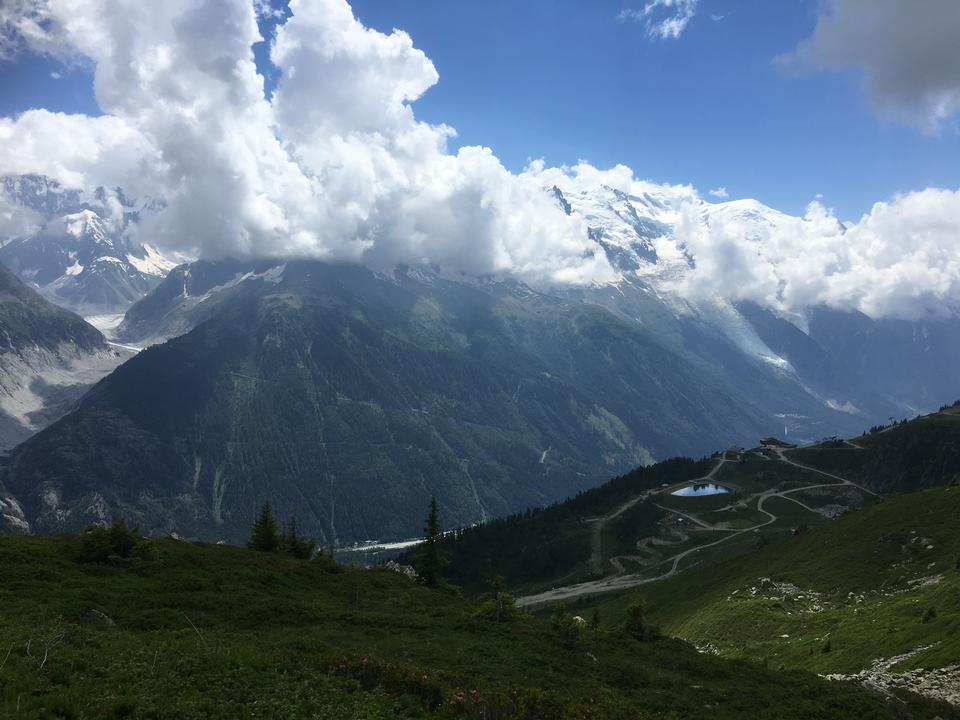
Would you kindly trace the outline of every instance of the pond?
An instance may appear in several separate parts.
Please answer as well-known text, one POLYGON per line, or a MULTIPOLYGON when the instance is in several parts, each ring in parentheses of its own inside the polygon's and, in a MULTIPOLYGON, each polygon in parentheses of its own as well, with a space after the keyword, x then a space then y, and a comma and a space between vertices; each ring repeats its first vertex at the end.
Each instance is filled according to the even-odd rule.
POLYGON ((697 484, 684 487, 677 490, 671 493, 672 496, 694 497, 724 494, 732 491, 726 486, 710 483, 704 484, 697 484))

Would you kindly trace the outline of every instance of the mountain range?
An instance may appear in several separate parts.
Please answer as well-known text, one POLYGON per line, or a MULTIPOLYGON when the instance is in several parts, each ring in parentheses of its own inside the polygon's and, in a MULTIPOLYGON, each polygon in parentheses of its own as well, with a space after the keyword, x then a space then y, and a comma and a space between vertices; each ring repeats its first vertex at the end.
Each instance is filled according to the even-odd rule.
MULTIPOLYGON (((150 531, 241 542, 257 505, 268 499, 325 544, 415 536, 424 500, 435 494, 449 523, 460 526, 566 497, 635 466, 678 455, 697 456, 773 433, 804 443, 927 409, 960 394, 960 377, 948 363, 960 348, 960 321, 892 321, 819 306, 790 318, 754 303, 685 295, 676 288, 695 262, 676 234, 685 194, 661 185, 635 195, 575 180, 545 189, 565 212, 580 214, 619 275, 613 282, 583 287, 530 285, 510 277, 471 277, 437 266, 370 268, 282 258, 200 260, 175 267, 160 281, 166 260, 118 285, 68 248, 79 237, 114 259, 99 264, 137 269, 136 261, 163 257, 147 245, 132 245, 137 215, 163 206, 126 199, 120 191, 70 192, 48 180, 31 176, 5 179, 8 194, 46 218, 43 231, 6 241, 0 255, 56 299, 67 286, 79 307, 92 298, 67 279, 90 273, 90 285, 115 289, 113 311, 129 305, 113 339, 146 349, 96 386, 70 414, 16 449, 2 478, 34 532, 51 532, 123 514, 150 531), (41 277, 26 257, 58 258, 41 277), (110 227, 105 207, 120 204, 123 221, 110 227), (99 205, 82 197, 113 198, 99 205)), ((782 214, 753 201, 697 202, 698 223, 738 223, 745 228, 786 222, 782 214)))
MULTIPOLYGON (((666 348, 637 326, 598 306, 534 293, 525 286, 499 283, 478 288, 409 270, 385 277, 363 268, 299 260, 254 273, 201 303, 217 302, 217 311, 186 334, 142 351, 85 396, 77 410, 13 451, 6 478, 7 487, 22 500, 36 532, 81 526, 119 511, 152 532, 183 532, 202 537, 241 541, 249 528, 251 510, 267 499, 283 514, 297 514, 301 525, 326 543, 416 535, 423 499, 436 495, 449 522, 465 524, 567 496, 615 472, 681 452, 698 453, 729 439, 732 427, 749 437, 775 426, 768 408, 748 397, 743 386, 666 348)), ((175 272, 148 301, 182 278, 175 272)), ((795 397, 812 411, 815 404, 799 392, 795 397)))

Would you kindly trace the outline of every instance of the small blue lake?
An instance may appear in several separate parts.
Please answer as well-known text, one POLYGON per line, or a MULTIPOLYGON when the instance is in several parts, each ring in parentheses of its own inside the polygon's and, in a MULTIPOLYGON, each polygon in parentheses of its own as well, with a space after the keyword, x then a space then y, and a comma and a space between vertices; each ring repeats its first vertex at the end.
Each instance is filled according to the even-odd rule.
POLYGON ((725 486, 711 483, 705 484, 698 484, 684 487, 671 493, 672 496, 691 497, 707 496, 714 495, 723 494, 731 492, 730 488, 725 486))

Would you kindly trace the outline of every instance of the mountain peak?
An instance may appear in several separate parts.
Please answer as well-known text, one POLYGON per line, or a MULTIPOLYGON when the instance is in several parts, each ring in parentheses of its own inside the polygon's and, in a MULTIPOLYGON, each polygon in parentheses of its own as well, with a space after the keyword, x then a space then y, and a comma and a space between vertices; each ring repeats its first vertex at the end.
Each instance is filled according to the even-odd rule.
POLYGON ((85 314, 109 314, 122 312, 156 285, 176 264, 154 247, 136 242, 131 232, 143 214, 152 212, 163 205, 151 199, 132 201, 119 189, 96 188, 91 192, 64 188, 59 182, 40 175, 7 176, 3 177, 0 187, 13 202, 42 219, 42 227, 31 234, 10 238, 0 238, 0 260, 52 301, 85 314))

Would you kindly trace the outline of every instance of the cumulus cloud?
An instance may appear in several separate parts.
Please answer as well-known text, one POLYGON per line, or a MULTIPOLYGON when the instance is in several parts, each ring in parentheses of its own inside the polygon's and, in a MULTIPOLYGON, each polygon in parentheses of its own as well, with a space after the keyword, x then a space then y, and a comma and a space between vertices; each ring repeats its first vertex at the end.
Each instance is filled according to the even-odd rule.
POLYGON ((680 37, 696 13, 698 0, 648 0, 642 8, 625 8, 618 15, 618 19, 622 21, 633 21, 643 24, 649 36, 656 39, 676 39, 680 37))
POLYGON ((136 129, 120 118, 108 116, 93 117, 73 114, 55 113, 40 109, 27 111, 15 119, 0 117, 0 174, 44 174, 68 187, 88 188, 100 185, 111 187, 123 186, 130 193, 152 194, 158 190, 155 168, 159 165, 159 156, 153 144, 136 129))
MULTIPOLYGON (((148 241, 170 250, 207 258, 292 256, 356 262, 387 268, 399 263, 434 263, 473 275, 510 273, 531 282, 585 284, 617 279, 603 250, 589 237, 587 214, 565 214, 547 188, 574 186, 579 193, 606 187, 637 198, 654 197, 648 206, 662 227, 674 227, 674 235, 657 238, 657 252, 679 292, 690 298, 707 295, 750 300, 790 313, 822 303, 875 316, 922 317, 960 311, 960 192, 930 189, 879 203, 857 223, 846 228, 818 201, 800 219, 782 215, 749 200, 709 204, 690 186, 660 186, 640 180, 623 164, 603 171, 583 162, 571 168, 551 168, 536 160, 521 174, 510 173, 488 147, 447 148, 454 129, 418 121, 412 107, 438 80, 437 69, 405 32, 379 33, 360 24, 345 0, 293 0, 272 41, 271 56, 281 78, 269 100, 253 60, 251 46, 261 40, 256 20, 269 7, 251 0, 40 0, 3 3, 0 47, 11 53, 25 46, 62 57, 82 57, 94 67, 94 89, 104 116, 92 117, 32 110, 14 118, 0 118, 0 173, 43 173, 70 187, 120 186, 130 195, 162 197, 165 209, 145 218, 137 230, 148 241)), ((33 220, 0 201, 0 234, 20 234, 33 220)), ((697 3, 657 0, 638 12, 670 11, 685 26, 697 3)), ((709 192, 723 199, 724 187, 709 192)))
POLYGON ((721 186, 714 189, 709 190, 709 195, 717 198, 724 199, 729 197, 729 194, 725 186, 721 186))
POLYGON ((531 177, 509 173, 488 148, 466 147, 452 155, 446 145, 454 130, 417 121, 411 104, 439 80, 435 67, 403 31, 385 34, 363 27, 345 0, 291 0, 289 18, 277 28, 270 55, 281 76, 272 98, 268 100, 250 48, 261 39, 255 18, 266 6, 246 0, 166 0, 162 4, 129 0, 46 0, 23 4, 24 14, 6 24, 7 48, 22 44, 43 52, 80 55, 94 63, 94 92, 105 117, 64 116, 38 110, 0 124, 0 172, 45 172, 72 186, 139 183, 139 187, 164 198, 167 208, 144 222, 139 230, 160 246, 203 256, 300 256, 381 264, 429 262, 473 274, 511 272, 530 280, 585 283, 613 278, 613 272, 580 218, 567 216, 531 177), (82 142, 51 142, 55 136, 77 138, 82 142))
POLYGON ((701 211, 689 204, 676 228, 677 240, 694 260, 694 266, 678 285, 678 290, 687 297, 718 296, 736 300, 750 300, 792 315, 821 304, 844 310, 856 310, 873 317, 896 317, 910 320, 955 315, 960 309, 960 190, 925 189, 875 204, 857 223, 845 226, 818 201, 811 203, 802 219, 775 213, 757 203, 742 201, 715 206, 706 213, 710 222, 702 222, 701 211))
POLYGON ((812 36, 803 41, 793 52, 779 59, 783 63, 821 69, 857 68, 862 72, 865 89, 872 102, 882 113, 930 131, 938 130, 945 121, 960 112, 960 54, 957 50, 960 33, 960 8, 954 0, 831 0, 824 7, 812 36))

